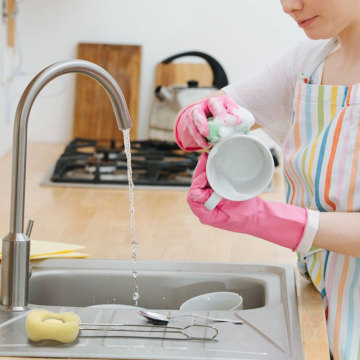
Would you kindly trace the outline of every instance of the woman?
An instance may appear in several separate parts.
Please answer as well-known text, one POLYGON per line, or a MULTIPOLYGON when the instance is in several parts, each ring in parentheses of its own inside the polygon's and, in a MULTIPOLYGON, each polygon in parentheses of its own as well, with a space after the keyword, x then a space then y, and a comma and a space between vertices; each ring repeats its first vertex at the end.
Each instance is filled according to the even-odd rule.
POLYGON ((310 39, 296 46, 261 69, 236 83, 226 87, 212 97, 192 105, 182 111, 177 119, 175 134, 179 146, 190 151, 210 147, 207 117, 222 119, 223 127, 244 121, 242 107, 254 114, 256 124, 261 126, 281 144, 283 149, 287 204, 269 202, 256 198, 241 202, 234 202, 223 199, 213 211, 207 210, 203 205, 212 192, 208 184, 205 171, 207 154, 203 154, 195 171, 188 197, 189 206, 202 223, 229 230, 254 235, 297 251, 299 255, 299 269, 310 278, 323 297, 327 320, 330 349, 334 359, 351 360, 360 359, 360 213, 360 107, 360 0, 281 0, 283 10, 293 18, 310 39))

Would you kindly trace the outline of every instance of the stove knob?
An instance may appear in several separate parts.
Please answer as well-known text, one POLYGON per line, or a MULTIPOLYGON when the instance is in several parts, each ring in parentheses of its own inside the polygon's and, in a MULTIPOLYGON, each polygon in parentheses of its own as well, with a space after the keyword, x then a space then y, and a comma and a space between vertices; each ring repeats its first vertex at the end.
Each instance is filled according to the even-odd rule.
POLYGON ((109 149, 108 147, 104 147, 103 152, 103 156, 102 160, 106 162, 109 161, 109 149))
POLYGON ((116 142, 114 137, 112 137, 110 141, 110 147, 113 151, 116 147, 116 142))

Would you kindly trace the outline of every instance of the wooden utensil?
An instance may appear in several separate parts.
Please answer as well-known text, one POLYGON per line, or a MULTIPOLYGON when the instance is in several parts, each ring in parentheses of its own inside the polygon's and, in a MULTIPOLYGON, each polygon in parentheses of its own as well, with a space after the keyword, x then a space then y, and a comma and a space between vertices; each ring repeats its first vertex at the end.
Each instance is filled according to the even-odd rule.
POLYGON ((211 86, 213 78, 212 72, 210 67, 208 63, 202 62, 204 63, 171 63, 167 64, 159 63, 156 68, 155 87, 162 85, 163 86, 167 86, 175 84, 181 84, 186 85, 188 80, 198 80, 198 86, 211 86))

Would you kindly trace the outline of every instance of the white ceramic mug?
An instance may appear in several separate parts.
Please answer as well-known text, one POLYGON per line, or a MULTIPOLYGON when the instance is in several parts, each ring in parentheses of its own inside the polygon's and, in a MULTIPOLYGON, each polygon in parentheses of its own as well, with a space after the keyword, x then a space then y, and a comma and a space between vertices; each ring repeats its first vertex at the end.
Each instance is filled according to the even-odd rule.
POLYGON ((271 181, 274 170, 274 161, 269 148, 256 138, 250 135, 240 134, 235 134, 227 138, 222 139, 219 143, 215 144, 210 151, 206 167, 206 172, 209 183, 214 192, 204 204, 207 209, 212 210, 215 208, 222 198, 234 201, 242 201, 250 199, 258 195, 268 187, 271 181))

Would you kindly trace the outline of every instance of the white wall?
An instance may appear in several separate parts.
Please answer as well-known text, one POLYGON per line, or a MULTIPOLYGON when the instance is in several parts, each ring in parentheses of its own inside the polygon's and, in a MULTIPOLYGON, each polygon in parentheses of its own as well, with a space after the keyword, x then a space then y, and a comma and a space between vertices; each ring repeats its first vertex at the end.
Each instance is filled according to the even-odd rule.
MULTIPOLYGON (((208 52, 222 63, 231 81, 245 75, 305 36, 289 17, 282 13, 279 0, 26 0, 18 3, 19 9, 18 22, 19 26, 17 54, 11 61, 18 64, 15 78, 8 85, 0 87, 0 154, 4 152, 4 147, 9 147, 11 142, 11 125, 17 102, 23 90, 32 77, 43 68, 54 62, 75 57, 78 42, 114 43, 123 44, 139 44, 143 47, 140 102, 140 138, 146 138, 148 113, 152 95, 155 68, 156 64, 164 58, 178 52, 188 50, 197 50, 208 52)), ((56 79, 43 90, 34 104, 29 123, 29 141, 65 142, 71 139, 71 132, 73 112, 74 84, 74 76, 68 75, 56 79)))

